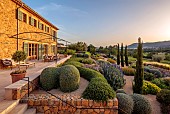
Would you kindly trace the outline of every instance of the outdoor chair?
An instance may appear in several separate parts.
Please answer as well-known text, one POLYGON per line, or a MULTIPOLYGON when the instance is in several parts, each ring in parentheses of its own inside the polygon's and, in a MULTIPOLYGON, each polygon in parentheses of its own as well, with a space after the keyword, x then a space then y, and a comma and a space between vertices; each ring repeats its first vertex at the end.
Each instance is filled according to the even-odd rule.
POLYGON ((27 60, 29 59, 24 60, 26 61, 21 62, 20 66, 25 66, 26 68, 26 69, 31 65, 33 65, 35 68, 35 62, 31 62, 27 60))
POLYGON ((10 59, 2 59, 1 61, 2 63, 2 67, 5 68, 10 67, 12 71, 12 68, 17 66, 18 64, 13 61, 10 59))
POLYGON ((54 61, 54 60, 53 56, 44 55, 43 59, 44 57, 44 62, 50 62, 54 61))

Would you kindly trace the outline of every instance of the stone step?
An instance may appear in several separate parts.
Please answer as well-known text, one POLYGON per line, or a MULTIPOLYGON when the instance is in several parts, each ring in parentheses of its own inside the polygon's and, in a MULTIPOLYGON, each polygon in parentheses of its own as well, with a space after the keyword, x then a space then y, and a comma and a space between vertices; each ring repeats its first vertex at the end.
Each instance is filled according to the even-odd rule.
POLYGON ((24 114, 24 113, 27 109, 28 105, 26 104, 19 104, 12 110, 10 110, 12 111, 7 114, 24 114))
POLYGON ((4 100, 0 102, 0 114, 7 114, 12 110, 19 104, 19 100, 4 100))
POLYGON ((28 109, 23 113, 26 114, 36 114, 36 109, 32 108, 28 109))

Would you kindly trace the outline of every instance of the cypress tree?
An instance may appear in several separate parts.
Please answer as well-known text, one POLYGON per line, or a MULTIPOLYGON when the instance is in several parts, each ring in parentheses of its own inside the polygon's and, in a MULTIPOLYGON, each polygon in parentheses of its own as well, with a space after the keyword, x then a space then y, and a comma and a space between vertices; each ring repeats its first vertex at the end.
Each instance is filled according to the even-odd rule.
POLYGON ((119 47, 119 43, 117 46, 117 65, 120 65, 120 54, 119 47))
POLYGON ((144 75, 143 60, 143 54, 142 45, 143 45, 141 41, 141 38, 139 38, 138 41, 137 54, 136 69, 136 74, 134 78, 134 82, 135 82, 134 84, 134 88, 133 89, 134 93, 142 94, 143 79, 144 75))
POLYGON ((124 67, 124 60, 123 47, 123 42, 121 45, 121 66, 124 67))
POLYGON ((127 67, 128 65, 128 56, 127 45, 125 47, 125 63, 127 67))

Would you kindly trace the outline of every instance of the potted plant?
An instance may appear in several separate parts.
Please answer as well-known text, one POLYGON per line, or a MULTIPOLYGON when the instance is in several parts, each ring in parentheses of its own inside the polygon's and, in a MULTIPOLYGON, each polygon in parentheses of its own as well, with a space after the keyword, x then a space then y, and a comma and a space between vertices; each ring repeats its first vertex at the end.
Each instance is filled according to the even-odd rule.
POLYGON ((20 68, 20 62, 25 60, 26 59, 26 55, 25 52, 21 51, 17 51, 12 55, 12 59, 17 62, 19 63, 18 69, 19 67, 19 69, 15 71, 10 73, 10 74, 12 78, 12 83, 16 83, 15 82, 24 78, 26 74, 26 70, 21 70, 20 68))

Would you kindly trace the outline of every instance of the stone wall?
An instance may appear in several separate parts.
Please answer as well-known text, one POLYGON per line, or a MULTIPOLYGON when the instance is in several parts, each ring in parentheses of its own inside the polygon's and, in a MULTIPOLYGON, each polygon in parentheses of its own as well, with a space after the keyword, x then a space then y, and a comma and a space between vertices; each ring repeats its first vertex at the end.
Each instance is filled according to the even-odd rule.
MULTIPOLYGON (((16 13, 16 9, 21 6, 19 6, 11 0, 1 0, 0 5, 0 23, 1 21, 0 29, 0 59, 5 58, 11 58, 11 56, 17 49, 17 38, 16 40, 17 32, 17 24, 16 13), (15 35, 15 38, 8 38, 12 36, 15 35)), ((41 39, 50 38, 50 36, 41 34, 29 33, 25 33, 21 35, 19 35, 19 38, 29 39, 30 40, 25 40, 19 39, 19 50, 23 50, 23 42, 27 42, 41 44, 48 44, 49 46, 49 55, 51 52, 51 45, 55 45, 57 43, 51 39, 53 38, 44 40, 41 39), (39 41, 42 40, 41 42, 39 41)), ((38 27, 36 27, 29 25, 28 15, 33 17, 35 16, 22 8, 22 7, 18 9, 22 10, 22 11, 27 14, 27 23, 20 21, 18 22, 19 28, 18 26, 19 33, 28 32, 42 32, 46 33, 42 30, 38 29, 38 27)), ((42 23, 44 22, 35 17, 35 19, 37 19, 37 21, 41 21, 42 23)), ((52 32, 48 33, 51 34, 51 33, 52 32)), ((48 25, 47 23, 46 25, 48 25)), ((52 27, 51 28, 52 30, 52 27)))
MULTIPOLYGON (((23 98, 25 96, 27 96, 28 92, 28 82, 26 81, 21 80, 19 81, 18 81, 6 87, 5 88, 5 99, 8 100, 17 100, 23 98)), ((32 80, 31 81, 30 79, 31 83, 29 83, 29 92, 33 91, 33 90, 37 89, 37 87, 39 84, 39 79, 40 77, 38 76, 32 80)), ((26 78, 25 80, 27 80, 26 78)))
POLYGON ((48 114, 118 114, 118 101, 115 97, 115 99, 111 99, 106 102, 98 102, 91 100, 84 99, 82 98, 78 98, 74 96, 67 95, 63 96, 55 95, 58 97, 59 99, 58 100, 56 97, 46 94, 31 94, 29 98, 28 99, 28 104, 30 108, 36 108, 37 110, 37 112, 48 114), (60 100, 61 99, 66 102, 63 102, 60 100), (71 104, 73 106, 71 106, 67 104, 71 104))

